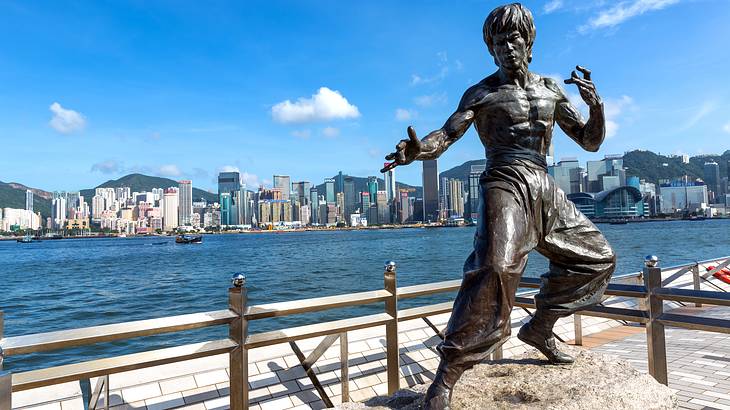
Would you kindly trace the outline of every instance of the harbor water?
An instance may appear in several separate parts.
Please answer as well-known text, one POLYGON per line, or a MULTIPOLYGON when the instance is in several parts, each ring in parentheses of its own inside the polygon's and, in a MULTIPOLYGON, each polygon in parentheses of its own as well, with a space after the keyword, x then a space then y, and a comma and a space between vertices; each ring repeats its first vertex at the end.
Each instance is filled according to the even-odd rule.
MULTIPOLYGON (((240 272, 246 274, 250 305, 380 289, 383 285, 383 264, 387 259, 396 261, 398 286, 403 286, 461 278, 461 266, 471 250, 474 228, 444 228, 207 235, 201 244, 180 245, 174 243, 174 238, 156 237, 63 240, 24 244, 0 240, 0 308, 5 314, 5 337, 214 310, 227 309, 227 292, 232 274, 240 272)), ((706 220, 598 225, 618 254, 617 276, 639 272, 646 254, 657 254, 665 266, 730 255, 730 220, 706 220)), ((226 337, 226 326, 7 358, 4 368, 14 372, 226 337)), ((251 322, 250 331, 256 332, 360 315, 382 312, 382 304, 251 322)), ((531 257, 525 275, 538 276, 547 270, 547 261, 535 252, 531 257)), ((453 298, 453 294, 401 301, 400 308, 438 302, 453 298)))

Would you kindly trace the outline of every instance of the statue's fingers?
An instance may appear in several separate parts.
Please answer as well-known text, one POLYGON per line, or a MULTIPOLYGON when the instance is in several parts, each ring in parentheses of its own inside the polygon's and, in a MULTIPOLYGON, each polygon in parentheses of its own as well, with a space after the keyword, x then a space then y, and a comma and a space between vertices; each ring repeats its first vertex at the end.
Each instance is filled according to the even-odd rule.
POLYGON ((410 125, 407 129, 408 137, 409 135, 410 140, 416 142, 420 142, 413 127, 411 126, 410 125))
POLYGON ((398 151, 398 156, 397 154, 396 162, 400 164, 404 164, 406 161, 405 151, 398 151))
POLYGON ((382 173, 384 173, 394 168, 398 165, 396 162, 392 162, 387 164, 379 171, 382 173))
POLYGON ((389 161, 390 161, 396 158, 397 152, 393 152, 385 156, 385 159, 389 161))
POLYGON ((576 78, 572 78, 574 79, 571 79, 573 84, 575 84, 579 86, 579 88, 582 87, 589 88, 587 89, 592 89, 593 85, 592 83, 582 79, 576 78))
POLYGON ((576 68, 578 70, 584 75, 584 79, 589 80, 591 80, 591 70, 588 69, 584 67, 577 65, 576 68))

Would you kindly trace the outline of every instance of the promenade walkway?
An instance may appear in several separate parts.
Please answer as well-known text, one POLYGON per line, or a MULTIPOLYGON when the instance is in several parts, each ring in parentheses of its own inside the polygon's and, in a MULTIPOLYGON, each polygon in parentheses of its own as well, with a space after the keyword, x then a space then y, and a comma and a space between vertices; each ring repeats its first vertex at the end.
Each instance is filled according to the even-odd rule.
MULTIPOLYGON (((113 410, 163 410, 177 408, 200 410, 222 410, 228 408, 228 355, 222 355, 129 372, 110 375, 111 396, 110 405, 113 410)), ((730 335, 667 328, 667 355, 669 371, 669 386, 676 390, 682 408, 697 409, 730 409, 730 335)), ((324 404, 288 344, 282 344, 249 351, 249 379, 251 408, 255 410, 324 408, 324 404)), ((349 332, 349 385, 351 401, 359 401, 387 393, 385 351, 385 328, 381 326, 349 332)), ((646 336, 643 328, 601 318, 582 317, 584 346, 593 350, 622 357, 642 371, 646 371, 646 336)), ((401 369, 401 387, 430 382, 439 362, 434 349, 440 339, 426 323, 420 319, 399 323, 401 369)), ((84 410, 78 382, 72 382, 13 394, 13 408, 27 410, 84 410)), ((313 367, 333 404, 341 403, 339 344, 335 343, 313 367)), ((666 304, 665 309, 677 308, 697 314, 725 318, 730 317, 730 308, 692 308, 666 304)), ((554 332, 566 342, 574 339, 573 317, 558 321, 554 332)), ((514 337, 504 345, 504 357, 508 358, 526 352, 526 347, 514 337)), ((513 334, 529 317, 525 309, 515 308, 512 317, 513 334)), ((607 306, 636 308, 634 299, 611 298, 607 306)), ((305 355, 312 351, 322 338, 315 338, 298 343, 305 355)), ((448 314, 430 317, 437 328, 444 328, 448 314)), ((691 282, 678 282, 678 286, 691 286, 691 282)))

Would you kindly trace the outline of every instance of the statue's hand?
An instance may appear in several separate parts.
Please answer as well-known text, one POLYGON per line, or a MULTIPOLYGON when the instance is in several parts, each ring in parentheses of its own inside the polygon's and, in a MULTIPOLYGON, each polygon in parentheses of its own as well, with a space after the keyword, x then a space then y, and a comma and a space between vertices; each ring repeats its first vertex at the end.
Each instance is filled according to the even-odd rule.
POLYGON ((564 80, 565 84, 573 84, 577 85, 581 97, 589 107, 595 107, 601 105, 601 100, 597 93, 595 86, 591 79, 591 71, 581 66, 576 66, 576 69, 583 74, 583 78, 580 78, 575 71, 572 71, 570 79, 564 80))
POLYGON ((401 140, 396 146, 395 151, 387 155, 385 159, 392 162, 388 163, 380 172, 383 173, 400 165, 406 165, 411 163, 416 160, 421 152, 422 145, 415 132, 412 126, 409 126, 407 130, 409 138, 401 140))

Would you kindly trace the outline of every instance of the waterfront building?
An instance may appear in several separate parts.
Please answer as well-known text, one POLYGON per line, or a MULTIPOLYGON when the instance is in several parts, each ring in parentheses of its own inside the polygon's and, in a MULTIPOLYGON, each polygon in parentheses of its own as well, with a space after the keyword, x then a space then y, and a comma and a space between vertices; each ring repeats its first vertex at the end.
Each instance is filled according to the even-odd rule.
POLYGON ((368 192, 362 192, 360 193, 361 199, 361 208, 365 213, 370 208, 371 204, 371 200, 370 193, 368 192))
POLYGON ((41 225, 41 218, 40 213, 34 213, 31 211, 26 209, 2 208, 0 211, 0 231, 8 232, 13 231, 29 229, 34 230, 40 229, 41 225))
POLYGON ((239 204, 242 199, 241 196, 241 190, 242 186, 240 178, 240 173, 236 171, 230 172, 220 172, 218 178, 218 192, 219 196, 224 193, 227 193, 230 201, 226 218, 225 219, 227 223, 223 225, 237 225, 241 223, 240 221, 239 204))
POLYGON ((387 191, 377 191, 376 196, 377 218, 377 224, 387 224, 391 222, 390 215, 390 207, 387 198, 387 191))
POLYGON ((625 185, 625 170, 623 167, 623 156, 619 155, 606 155, 603 160, 587 162, 587 185, 585 188, 586 192, 597 193, 606 190, 625 185))
POLYGON ((705 162, 703 168, 704 181, 708 189, 709 203, 716 203, 720 201, 718 201, 721 190, 720 189, 720 172, 718 163, 713 160, 708 160, 710 161, 705 162))
POLYGON ((687 211, 692 212, 705 207, 708 202, 708 190, 706 185, 701 181, 689 182, 680 180, 676 180, 668 184, 663 184, 660 186, 661 208, 661 213, 668 214, 672 214, 681 211, 687 211))
POLYGON ((548 171, 555 181, 558 186, 567 194, 581 192, 583 191, 583 183, 582 179, 583 169, 579 165, 578 158, 564 158, 556 164, 548 167, 548 171))
POLYGON ((172 187, 165 189, 163 197, 163 211, 164 231, 171 231, 175 229, 179 226, 179 193, 177 188, 172 187))
POLYGON ((324 198, 324 196, 320 196, 318 200, 319 205, 318 208, 318 223, 321 225, 326 225, 328 220, 327 211, 328 213, 328 204, 324 198))
POLYGON ((658 197, 656 191, 656 184, 640 179, 638 188, 643 196, 643 201, 645 205, 645 216, 656 216, 659 210, 658 201, 658 197))
POLYGON ((308 203, 307 205, 300 205, 299 208, 299 219, 298 219, 303 225, 307 225, 310 223, 312 214, 311 211, 311 207, 308 203))
POLYGON ((354 213, 350 215, 349 223, 351 227, 366 227, 367 225, 367 219, 364 217, 359 213, 354 213))
MULTIPOLYGON (((384 173, 383 177, 385 184, 385 189, 388 201, 391 202, 397 200, 396 195, 396 187, 395 172, 395 168, 392 168, 384 173)), ((385 162, 384 166, 386 166, 390 163, 385 162)))
POLYGON ((371 202, 375 203, 374 202, 378 189, 379 191, 378 185, 378 181, 377 177, 373 176, 368 176, 367 179, 367 188, 371 202))
POLYGON ((345 206, 344 193, 339 191, 336 195, 337 217, 337 222, 341 222, 346 223, 345 214, 345 206))
POLYGON ((343 171, 339 171, 337 176, 335 178, 335 193, 345 192, 344 191, 344 176, 342 172, 343 171))
POLYGON ((343 182, 344 210, 345 220, 348 221, 350 220, 350 215, 355 212, 356 205, 357 201, 357 194, 355 191, 355 182, 353 177, 349 176, 345 176, 343 182))
POLYGON ((52 200, 52 211, 53 229, 61 229, 65 226, 65 222, 67 218, 67 201, 65 192, 54 192, 52 200))
POLYGON ((645 206, 641 192, 637 188, 630 186, 623 186, 603 191, 597 193, 576 193, 568 194, 567 196, 583 214, 590 218, 604 218, 617 219, 636 218, 646 216, 645 206))
POLYGON ((273 175, 273 188, 278 188, 281 193, 281 199, 286 200, 290 200, 291 190, 291 180, 290 176, 286 175, 273 175))
POLYGON ((232 220, 231 213, 231 209, 232 205, 231 196, 230 192, 224 192, 219 194, 220 213, 221 217, 220 223, 224 226, 235 225, 234 221, 232 220))
POLYGON ((423 202, 423 221, 425 222, 438 220, 439 206, 439 200, 438 195, 439 191, 438 170, 437 160, 422 160, 423 202))
POLYGON ((480 185, 479 181, 482 173, 486 170, 486 162, 483 164, 473 165, 470 167, 470 171, 468 179, 467 204, 465 211, 466 215, 475 222, 478 218, 478 213, 480 193, 480 185))
POLYGON ((321 219, 319 217, 319 200, 318 191, 316 187, 309 188, 309 201, 311 209, 311 224, 315 225, 320 223, 321 219))
POLYGON ((338 212, 337 207, 334 203, 331 203, 327 202, 325 206, 326 206, 326 225, 329 226, 335 226, 337 223, 338 212))
POLYGON ((398 222, 403 224, 411 220, 412 212, 412 204, 409 200, 408 191, 402 189, 399 193, 399 200, 397 201, 398 207, 397 211, 398 213, 398 222))
POLYGON ((193 205, 192 196, 192 182, 189 180, 181 180, 179 183, 179 226, 191 226, 192 224, 193 205))
POLYGON ((26 190, 25 201, 25 210, 30 211, 32 214, 33 210, 33 203, 34 195, 32 191, 33 190, 26 190))
POLYGON ((309 204, 311 201, 311 189, 312 187, 310 181, 302 181, 298 182, 292 182, 292 196, 295 196, 300 204, 303 205, 309 204))
POLYGON ((450 179, 447 186, 448 188, 448 200, 449 218, 463 218, 464 212, 463 181, 460 179, 450 179))
POLYGON ((325 198, 327 203, 331 203, 334 204, 336 200, 335 195, 335 180, 330 178, 328 178, 324 180, 325 188, 325 198))

